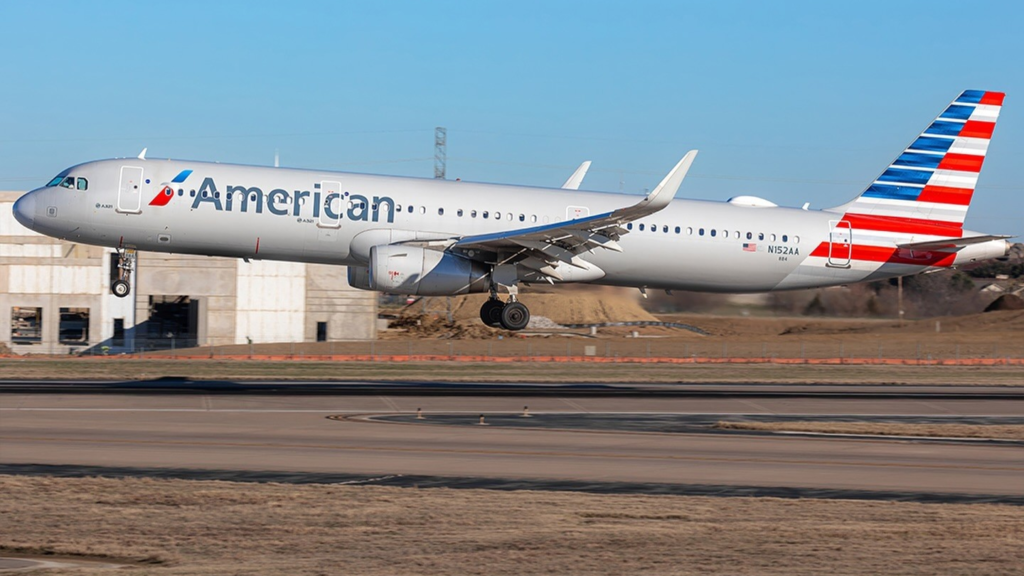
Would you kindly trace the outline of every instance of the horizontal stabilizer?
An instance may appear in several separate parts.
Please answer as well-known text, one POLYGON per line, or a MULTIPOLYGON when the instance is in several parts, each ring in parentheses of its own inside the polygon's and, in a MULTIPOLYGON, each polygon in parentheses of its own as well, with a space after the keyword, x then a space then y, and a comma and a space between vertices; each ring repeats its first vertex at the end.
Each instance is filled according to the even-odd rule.
POLYGON ((899 244, 899 248, 903 249, 922 250, 935 250, 957 248, 997 240, 1003 240, 1013 237, 1008 235, 985 235, 983 236, 977 236, 958 238, 952 238, 903 244, 899 244))

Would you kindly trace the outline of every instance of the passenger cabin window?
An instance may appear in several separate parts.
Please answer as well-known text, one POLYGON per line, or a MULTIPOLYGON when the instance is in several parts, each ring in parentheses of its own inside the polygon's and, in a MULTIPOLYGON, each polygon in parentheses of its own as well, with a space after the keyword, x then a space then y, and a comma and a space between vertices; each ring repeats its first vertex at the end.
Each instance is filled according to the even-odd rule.
POLYGON ((457 215, 458 217, 462 217, 464 213, 462 208, 457 210, 457 215))

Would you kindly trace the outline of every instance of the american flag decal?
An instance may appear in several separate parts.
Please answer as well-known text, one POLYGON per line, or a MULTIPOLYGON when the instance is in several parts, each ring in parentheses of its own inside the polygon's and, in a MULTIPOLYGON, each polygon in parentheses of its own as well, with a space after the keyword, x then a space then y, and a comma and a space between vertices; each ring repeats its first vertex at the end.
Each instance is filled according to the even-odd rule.
POLYGON ((756 243, 743 243, 742 247, 743 251, 750 252, 756 252, 756 243))

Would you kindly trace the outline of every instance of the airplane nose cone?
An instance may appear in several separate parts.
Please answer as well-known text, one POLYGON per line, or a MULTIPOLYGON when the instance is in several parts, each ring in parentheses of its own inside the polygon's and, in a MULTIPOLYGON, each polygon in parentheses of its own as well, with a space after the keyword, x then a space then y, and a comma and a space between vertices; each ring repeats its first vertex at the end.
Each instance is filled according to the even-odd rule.
POLYGON ((33 230, 34 221, 36 216, 36 195, 32 193, 28 193, 19 198, 13 205, 13 213, 16 220, 23 226, 33 230))

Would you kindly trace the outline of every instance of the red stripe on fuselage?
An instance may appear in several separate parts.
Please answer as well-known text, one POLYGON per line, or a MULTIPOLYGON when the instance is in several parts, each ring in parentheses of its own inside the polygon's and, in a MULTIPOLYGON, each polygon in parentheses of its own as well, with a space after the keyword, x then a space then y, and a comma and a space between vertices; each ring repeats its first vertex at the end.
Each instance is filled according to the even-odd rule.
POLYGON ((970 204, 973 193, 973 189, 968 189, 940 186, 926 185, 916 201, 923 202, 943 203, 962 206, 966 206, 970 204))
POLYGON ((891 216, 879 216, 847 213, 843 219, 849 221, 853 229, 895 232, 913 234, 922 234, 946 237, 962 237, 962 224, 958 222, 952 222, 891 216))
MULTIPOLYGON (((888 263, 907 264, 925 266, 948 267, 952 266, 957 254, 951 253, 928 251, 916 251, 891 247, 858 245, 834 244, 832 249, 834 255, 839 254, 844 255, 852 249, 851 258, 853 260, 888 263)), ((822 242, 811 254, 811 256, 825 258, 829 256, 830 242, 822 242)))
POLYGON ((963 137, 991 139, 995 124, 994 122, 988 122, 968 120, 962 128, 958 136, 963 137))
POLYGON ((985 157, 983 156, 965 154, 947 153, 936 168, 940 170, 951 170, 971 172, 980 172, 985 157))

